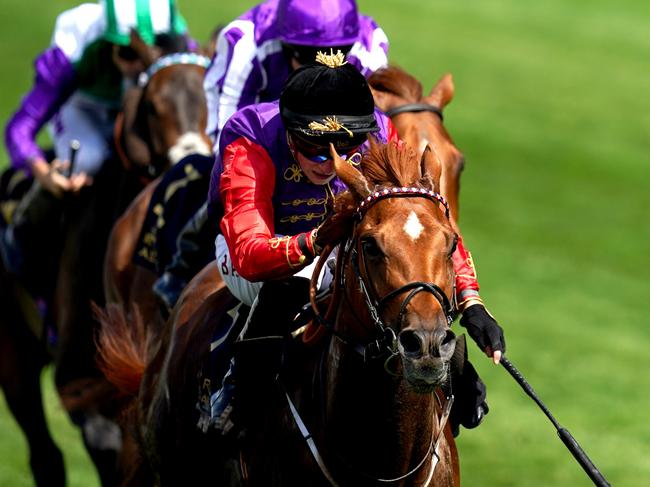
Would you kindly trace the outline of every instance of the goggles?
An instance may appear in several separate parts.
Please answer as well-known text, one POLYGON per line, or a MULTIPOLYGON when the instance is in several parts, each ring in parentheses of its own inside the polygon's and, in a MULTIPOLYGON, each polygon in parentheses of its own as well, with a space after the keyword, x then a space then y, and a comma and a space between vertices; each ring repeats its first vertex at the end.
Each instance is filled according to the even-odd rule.
MULTIPOLYGON (((311 144, 288 135, 289 147, 295 158, 295 152, 298 152, 312 163, 321 164, 331 159, 330 150, 329 146, 322 146, 311 144)), ((342 153, 339 152, 339 156, 344 160, 351 158, 357 154, 359 154, 360 145, 347 149, 342 153)))

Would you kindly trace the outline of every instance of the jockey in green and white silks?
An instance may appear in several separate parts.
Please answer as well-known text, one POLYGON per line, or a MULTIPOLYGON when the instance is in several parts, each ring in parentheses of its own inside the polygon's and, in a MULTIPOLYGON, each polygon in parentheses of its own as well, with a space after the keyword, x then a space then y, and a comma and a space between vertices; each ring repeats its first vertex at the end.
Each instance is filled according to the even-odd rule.
POLYGON ((187 25, 179 13, 174 0, 103 0, 96 3, 85 3, 64 12, 57 18, 51 44, 35 61, 35 84, 8 123, 5 132, 5 141, 13 168, 29 170, 49 190, 47 182, 41 177, 47 170, 42 152, 36 144, 35 138, 40 129, 49 121, 57 159, 64 160, 68 157, 70 141, 75 138, 81 142, 73 173, 95 175, 110 154, 113 125, 124 87, 133 82, 143 67, 133 51, 128 48, 131 29, 135 29, 147 44, 154 44, 157 34, 185 34, 187 25))

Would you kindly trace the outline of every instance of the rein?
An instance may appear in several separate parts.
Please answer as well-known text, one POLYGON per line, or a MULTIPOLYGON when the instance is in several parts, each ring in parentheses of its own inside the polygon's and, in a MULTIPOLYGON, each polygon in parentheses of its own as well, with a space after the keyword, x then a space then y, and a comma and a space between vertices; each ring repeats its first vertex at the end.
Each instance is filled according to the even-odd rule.
MULTIPOLYGON (((442 414, 437 422, 437 427, 432 430, 430 445, 424 456, 413 469, 398 477, 392 478, 378 478, 361 471, 354 472, 361 476, 370 479, 375 482, 386 483, 398 482, 411 476, 416 472, 426 463, 427 459, 431 458, 431 464, 427 478, 422 485, 426 486, 430 483, 440 458, 438 453, 440 442, 444 436, 444 429, 448 421, 454 400, 454 395, 448 397, 443 407, 442 414)), ((279 383, 280 386, 289 406, 292 416, 303 438, 307 443, 309 450, 324 476, 333 487, 339 487, 333 476, 320 453, 312 436, 301 417, 295 405, 281 383, 279 383)), ((437 394, 434 394, 439 405, 442 406, 441 401, 437 394)), ((354 470, 350 465, 345 466, 350 470, 354 470)))
POLYGON ((391 118, 399 114, 406 113, 411 113, 430 112, 436 114, 442 122, 444 120, 442 110, 438 107, 430 104, 424 103, 409 103, 411 104, 406 104, 395 107, 386 111, 385 114, 391 118))

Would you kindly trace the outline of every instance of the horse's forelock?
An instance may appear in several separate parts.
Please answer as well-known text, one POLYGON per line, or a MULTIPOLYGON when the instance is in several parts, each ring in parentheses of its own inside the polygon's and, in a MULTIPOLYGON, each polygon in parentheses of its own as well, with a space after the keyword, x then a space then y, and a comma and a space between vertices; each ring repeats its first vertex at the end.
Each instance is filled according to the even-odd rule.
POLYGON ((419 103, 423 96, 423 91, 421 83, 409 74, 396 66, 389 65, 376 71, 368 80, 371 87, 376 90, 390 93, 400 97, 404 98, 406 103, 419 103))
POLYGON ((403 143, 390 142, 387 144, 371 144, 370 150, 364 155, 361 164, 361 170, 364 175, 370 184, 376 187, 411 186, 418 185, 422 176, 418 159, 413 149, 403 143))

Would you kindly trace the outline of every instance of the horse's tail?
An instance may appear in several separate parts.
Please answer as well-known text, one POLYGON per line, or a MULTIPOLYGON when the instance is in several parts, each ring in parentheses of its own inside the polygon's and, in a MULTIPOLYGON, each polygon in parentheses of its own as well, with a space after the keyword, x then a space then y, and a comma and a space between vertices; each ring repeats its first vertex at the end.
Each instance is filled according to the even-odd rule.
POLYGON ((129 396, 137 396, 145 369, 148 345, 148 339, 145 326, 138 308, 134 306, 132 312, 127 316, 123 305, 110 303, 103 309, 93 303, 93 311, 101 326, 97 341, 98 356, 97 361, 99 367, 109 382, 113 384, 122 393, 129 396))

